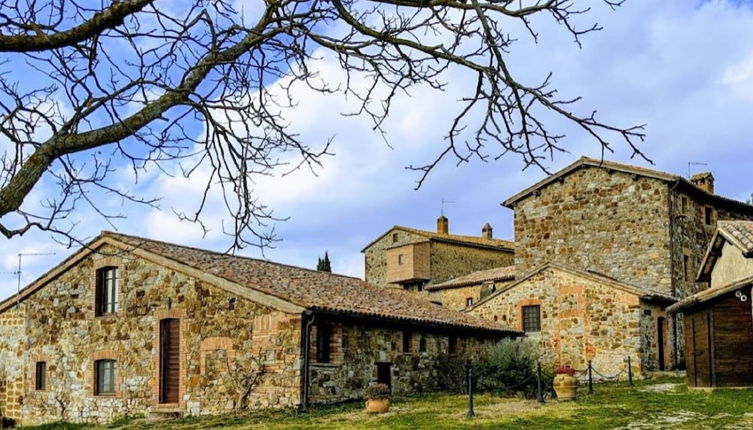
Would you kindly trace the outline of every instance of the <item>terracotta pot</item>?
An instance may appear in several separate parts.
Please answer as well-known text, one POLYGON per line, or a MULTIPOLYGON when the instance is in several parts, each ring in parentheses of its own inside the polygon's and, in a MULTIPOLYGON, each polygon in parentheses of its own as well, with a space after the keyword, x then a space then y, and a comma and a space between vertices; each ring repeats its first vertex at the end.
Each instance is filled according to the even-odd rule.
POLYGON ((389 411, 390 403, 389 399, 378 398, 380 399, 368 399, 366 402, 366 409, 368 413, 385 413, 389 411))
POLYGON ((573 376, 566 374, 557 374, 554 379, 553 386, 559 400, 571 400, 575 399, 577 390, 577 379, 573 376))

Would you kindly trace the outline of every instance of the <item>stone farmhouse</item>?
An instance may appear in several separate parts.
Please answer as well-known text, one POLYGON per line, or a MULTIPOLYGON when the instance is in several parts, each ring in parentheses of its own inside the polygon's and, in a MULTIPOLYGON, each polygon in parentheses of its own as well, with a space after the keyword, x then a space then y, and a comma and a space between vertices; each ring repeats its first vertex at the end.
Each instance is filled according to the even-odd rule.
POLYGON ((437 221, 437 231, 433 232, 400 226, 393 227, 366 246, 362 251, 365 261, 365 282, 380 286, 398 286, 410 291, 422 292, 433 285, 477 271, 512 265, 514 255, 513 242, 493 238, 493 230, 489 224, 483 225, 481 237, 450 234, 449 229, 449 220, 441 215, 437 221))
POLYGON ((435 364, 442 356, 522 334, 498 324, 432 304, 425 298, 398 288, 374 287, 358 279, 242 257, 233 256, 115 233, 105 232, 20 292, 0 304, 0 415, 28 424, 57 420, 82 421, 107 421, 124 414, 210 414, 248 407, 305 407, 311 403, 333 402, 362 397, 364 387, 377 382, 387 383, 396 394, 434 389, 437 380, 435 364))
POLYGON ((621 367, 625 356, 630 355, 643 372, 684 367, 682 320, 666 314, 663 309, 677 299, 683 299, 706 287, 705 280, 696 284, 696 276, 718 221, 753 219, 753 206, 714 194, 714 177, 709 173, 695 175, 689 180, 681 176, 639 167, 584 157, 507 199, 503 204, 514 211, 515 249, 515 281, 469 308, 468 312, 525 330, 529 336, 540 339, 547 354, 557 363, 583 367, 588 359, 600 364, 605 371, 621 367))
POLYGON ((687 382, 690 387, 736 387, 753 385, 753 319, 751 315, 751 295, 753 287, 753 222, 741 221, 721 221, 701 265, 698 277, 699 282, 710 282, 710 287, 671 306, 667 311, 683 315, 687 364, 687 382))

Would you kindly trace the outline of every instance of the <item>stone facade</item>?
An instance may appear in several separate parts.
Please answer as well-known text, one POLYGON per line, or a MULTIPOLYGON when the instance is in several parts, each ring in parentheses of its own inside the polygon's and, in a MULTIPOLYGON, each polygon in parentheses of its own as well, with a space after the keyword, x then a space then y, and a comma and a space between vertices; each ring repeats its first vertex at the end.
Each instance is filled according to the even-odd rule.
MULTIPOLYGON (((753 207, 713 195, 713 178, 708 175, 699 176, 699 187, 678 176, 614 163, 583 159, 542 183, 523 192, 504 203, 515 210, 516 264, 522 274, 550 262, 581 270, 594 270, 624 282, 664 293, 680 299, 694 293, 706 285, 696 285, 695 277, 718 220, 753 219, 753 207)), ((672 363, 676 367, 684 367, 682 324, 674 319, 671 324, 672 363)))
POLYGON ((106 422, 126 415, 157 414, 201 415, 228 412, 239 409, 304 407, 310 402, 332 402, 362 397, 364 388, 383 376, 374 370, 392 362, 389 374, 398 393, 430 389, 436 356, 454 336, 471 346, 477 337, 495 339, 520 334, 428 302, 425 298, 397 289, 386 290, 365 284, 361 280, 262 261, 237 257, 124 235, 105 233, 23 290, 20 295, 0 303, 0 414, 26 425, 61 420, 77 422, 106 422), (104 314, 96 303, 103 270, 117 272, 117 303, 104 314), (311 321, 332 324, 329 364, 317 362, 317 325, 311 326, 311 321), (417 358, 406 361, 407 354, 396 355, 395 343, 406 329, 416 335, 417 358), (97 389, 97 362, 114 361, 113 387, 103 392, 97 389), (172 376, 166 379, 161 368, 172 376), (301 281, 300 289, 292 285, 301 281))
POLYGON ((21 309, 23 316, 14 322, 15 310, 2 313, 3 328, 14 328, 17 338, 0 346, 0 353, 15 355, 12 360, 1 360, 0 369, 10 390, 6 390, 5 403, 0 405, 6 415, 27 424, 59 420, 105 422, 122 415, 163 410, 177 410, 192 414, 204 414, 232 410, 245 386, 229 375, 239 373, 258 357, 262 357, 267 372, 247 400, 251 407, 286 407, 298 404, 300 388, 297 377, 299 371, 300 315, 289 315, 233 295, 217 287, 134 256, 108 257, 115 249, 102 249, 69 269, 43 288, 23 301, 21 309), (157 365, 159 346, 159 321, 165 318, 180 319, 181 366, 180 373, 180 403, 176 405, 160 405, 157 365), (96 318, 94 310, 94 273, 98 267, 118 267, 120 280, 119 311, 113 314, 96 318), (114 359, 117 367, 116 392, 114 396, 96 396, 93 387, 94 360, 114 359), (37 361, 47 362, 47 390, 34 390, 34 366, 37 361), (12 401, 19 398, 22 404, 19 409, 12 401))
MULTIPOLYGON (((326 322, 332 329, 331 346, 333 355, 328 363, 317 363, 315 354, 316 340, 311 343, 311 401, 317 403, 328 403, 362 398, 363 389, 379 380, 379 365, 384 366, 388 369, 390 386, 394 394, 403 395, 411 393, 432 391, 437 389, 437 361, 450 353, 450 338, 454 337, 458 339, 458 347, 466 351, 471 350, 492 341, 444 331, 406 326, 369 325, 336 321, 326 322), (404 336, 408 336, 408 340, 404 342, 404 336)), ((313 328, 312 339, 316 339, 316 327, 313 328)))
POLYGON ((513 264, 514 253, 509 242, 481 237, 474 238, 449 234, 441 234, 400 227, 395 227, 370 244, 363 250, 365 262, 365 281, 378 286, 399 285, 407 289, 416 289, 419 284, 422 288, 452 279, 475 271, 513 264), (410 266, 398 264, 401 256, 410 266))
POLYGON ((513 281, 499 281, 495 282, 483 282, 476 284, 464 286, 431 290, 429 296, 432 301, 439 302, 445 307, 456 310, 463 310, 467 308, 469 299, 471 299, 471 304, 477 303, 497 290, 509 285, 513 281))
MULTIPOLYGON (((658 369, 657 318, 667 318, 661 306, 642 299, 638 292, 619 288, 608 278, 585 273, 580 273, 552 266, 545 267, 499 291, 469 310, 472 314, 523 330, 523 306, 540 306, 540 332, 526 332, 528 337, 538 341, 544 355, 553 365, 569 365, 583 370, 591 359, 595 369, 602 375, 611 376, 622 372, 621 377, 627 377, 625 371, 627 356, 631 357, 636 375, 658 369)), ((664 363, 669 361, 668 332, 665 324, 664 340, 664 363)))

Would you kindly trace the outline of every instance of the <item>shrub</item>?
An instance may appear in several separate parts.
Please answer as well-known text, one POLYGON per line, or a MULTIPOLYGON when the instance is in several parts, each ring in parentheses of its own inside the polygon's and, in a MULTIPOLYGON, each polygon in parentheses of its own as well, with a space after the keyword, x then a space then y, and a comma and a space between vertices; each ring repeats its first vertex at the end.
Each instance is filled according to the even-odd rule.
POLYGON ((569 366, 559 366, 554 369, 554 373, 557 374, 563 374, 571 376, 575 376, 575 369, 569 366))
MULTIPOLYGON (((528 339, 514 340, 506 339, 491 347, 481 354, 474 364, 474 372, 479 390, 508 394, 523 392, 525 396, 531 398, 536 395, 537 387, 537 364, 541 358, 541 354, 537 344, 528 339)), ((550 369, 542 369, 542 389, 546 391, 551 389, 552 373, 550 369)))
POLYGON ((387 399, 391 398, 391 392, 389 387, 385 384, 377 384, 369 386, 365 389, 365 397, 368 399, 387 399))
POLYGON ((466 389, 466 366, 467 356, 460 354, 441 354, 436 358, 435 366, 437 381, 436 381, 438 390, 451 393, 465 393, 466 389))

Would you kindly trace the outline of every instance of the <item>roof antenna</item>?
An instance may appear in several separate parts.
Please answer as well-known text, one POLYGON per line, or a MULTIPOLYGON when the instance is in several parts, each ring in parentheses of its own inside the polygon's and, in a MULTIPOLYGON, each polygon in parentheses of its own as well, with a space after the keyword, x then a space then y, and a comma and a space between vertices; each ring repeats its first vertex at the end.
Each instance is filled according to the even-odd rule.
POLYGON ((20 304, 21 277, 22 271, 22 257, 27 256, 48 256, 55 255, 54 251, 49 253, 18 253, 18 270, 14 273, 17 274, 17 289, 16 304, 16 308, 18 311, 20 304))
POLYGON ((457 202, 442 199, 441 202, 441 215, 444 216, 444 212, 445 204, 454 204, 457 202))
POLYGON ((700 162, 688 162, 688 179, 690 179, 692 175, 691 170, 691 166, 708 166, 708 163, 700 162))

